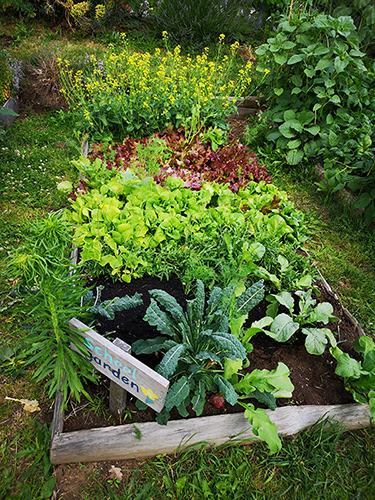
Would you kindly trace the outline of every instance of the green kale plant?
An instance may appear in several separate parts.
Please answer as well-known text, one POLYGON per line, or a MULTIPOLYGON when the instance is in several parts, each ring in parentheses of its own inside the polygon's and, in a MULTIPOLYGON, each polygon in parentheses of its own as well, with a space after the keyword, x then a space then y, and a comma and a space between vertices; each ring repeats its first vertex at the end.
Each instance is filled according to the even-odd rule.
POLYGON ((319 355, 323 353, 328 342, 334 347, 338 344, 337 343, 333 333, 327 328, 322 328, 316 325, 316 323, 325 325, 330 321, 334 321, 338 319, 333 316, 333 308, 331 304, 327 302, 323 302, 316 304, 316 299, 311 298, 312 289, 305 291, 299 291, 295 292, 295 299, 291 293, 284 291, 278 294, 271 294, 266 299, 271 303, 267 308, 267 316, 258 321, 254 322, 249 330, 248 334, 252 334, 261 331, 272 338, 279 342, 287 342, 299 331, 306 336, 305 343, 306 349, 310 354, 319 355), (288 313, 282 312, 277 314, 280 306, 286 309, 288 313), (298 312, 295 313, 296 308, 298 312))
POLYGON ((155 326, 162 335, 153 339, 136 341, 132 346, 134 354, 151 353, 164 349, 165 353, 156 371, 171 381, 164 408, 158 418, 159 423, 168 420, 172 408, 176 407, 182 416, 189 416, 186 407, 190 404, 197 415, 202 414, 207 391, 214 392, 220 391, 225 399, 232 405, 236 403, 238 396, 233 387, 224 376, 224 360, 243 360, 246 356, 246 350, 236 336, 230 333, 231 325, 237 318, 246 317, 251 309, 263 298, 263 282, 258 282, 236 297, 234 286, 222 289, 215 287, 206 303, 205 292, 203 282, 198 279, 195 299, 186 301, 186 313, 175 299, 163 290, 150 290, 151 302, 144 318, 150 325, 155 326))
POLYGON ((354 350, 362 356, 362 361, 351 358, 348 354, 343 352, 339 347, 334 346, 329 350, 337 362, 335 373, 344 378, 344 382, 347 390, 351 392, 355 401, 361 404, 369 403, 371 413, 373 418, 375 418, 375 344, 373 338, 366 336, 362 336, 354 342, 354 350))

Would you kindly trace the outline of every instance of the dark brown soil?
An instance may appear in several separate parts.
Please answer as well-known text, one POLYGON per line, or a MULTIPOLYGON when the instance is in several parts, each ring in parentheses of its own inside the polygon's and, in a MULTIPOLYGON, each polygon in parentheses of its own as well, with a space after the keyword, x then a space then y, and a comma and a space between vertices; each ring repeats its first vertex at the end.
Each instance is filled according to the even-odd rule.
MULTIPOLYGON (((255 350, 249 355, 250 365, 249 370, 258 369, 275 369, 279 361, 285 363, 291 371, 291 379, 295 387, 292 399, 278 400, 278 406, 291 405, 310 405, 343 404, 353 402, 351 395, 345 388, 342 379, 334 374, 335 361, 327 350, 322 356, 309 355, 304 347, 304 336, 297 337, 293 343, 277 343, 264 334, 258 334, 251 340, 255 350)), ((116 313, 115 321, 101 320, 95 329, 103 335, 111 331, 110 339, 117 337, 131 345, 137 339, 151 338, 161 334, 142 319, 149 304, 148 290, 155 288, 163 289, 175 297, 183 308, 186 300, 180 280, 174 278, 167 282, 151 277, 133 280, 130 284, 102 282, 105 286, 102 292, 102 300, 112 299, 117 296, 132 295, 137 292, 143 295, 144 304, 129 311, 116 313)), ((124 421, 108 414, 109 380, 101 376, 99 386, 89 386, 88 391, 96 401, 103 401, 95 408, 85 400, 79 404, 71 403, 65 416, 64 431, 70 431, 125 423, 155 420, 155 413, 150 408, 141 412, 136 409, 134 398, 129 397, 128 414, 124 421)), ((317 301, 328 301, 332 303, 335 315, 340 320, 327 326, 337 334, 342 349, 353 356, 352 349, 353 343, 358 337, 358 333, 346 316, 339 302, 324 287, 321 283, 316 283, 321 292, 320 297, 316 297, 317 301)), ((208 393, 203 415, 209 415, 244 411, 239 405, 232 407, 227 403, 219 410, 209 403, 210 394, 208 393)), ((264 299, 250 314, 248 324, 264 316, 267 303, 264 299)), ((153 368, 161 361, 160 355, 138 356, 144 363, 153 368)), ((255 400, 248 400, 254 404, 260 406, 255 400)), ((180 418, 176 412, 171 418, 180 418)), ((192 411, 190 416, 195 416, 192 411)))

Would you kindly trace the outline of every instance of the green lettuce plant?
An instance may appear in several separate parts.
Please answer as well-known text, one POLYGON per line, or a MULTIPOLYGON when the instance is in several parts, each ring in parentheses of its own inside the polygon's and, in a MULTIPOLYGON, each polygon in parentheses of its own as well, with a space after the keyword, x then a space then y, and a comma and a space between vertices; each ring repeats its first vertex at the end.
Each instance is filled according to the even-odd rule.
POLYGON ((280 242, 285 243, 284 251, 304 240, 303 218, 287 200, 286 195, 270 184, 250 182, 246 188, 234 193, 227 187, 216 184, 204 184, 198 192, 184 188, 184 180, 168 176, 163 187, 149 178, 139 178, 130 170, 119 172, 108 181, 102 180, 102 175, 88 179, 86 194, 78 195, 66 215, 76 226, 74 242, 77 247, 82 249, 81 258, 83 262, 95 262, 97 269, 106 268, 113 275, 127 282, 145 273, 162 276, 175 273, 189 286, 198 278, 210 284, 220 283, 226 285, 236 276, 238 280, 253 276, 270 280, 277 288, 281 285, 275 272, 282 272, 276 259, 270 257, 260 241, 273 240, 273 246, 280 253, 280 242), (262 264, 265 258, 268 262, 269 270, 262 264), (94 189, 89 188, 91 182, 95 185, 94 189))
POLYGON ((253 398, 266 405, 272 410, 276 410, 276 398, 291 398, 294 387, 289 377, 290 371, 284 363, 279 363, 276 369, 270 371, 265 369, 261 370, 257 369, 251 371, 247 371, 245 375, 240 372, 244 363, 240 360, 225 360, 224 377, 232 383, 234 389, 239 395, 238 402, 245 410, 244 415, 252 426, 253 433, 265 441, 269 446, 271 453, 279 451, 282 445, 276 426, 270 419, 264 409, 260 408, 255 409, 254 404, 240 400, 253 398))

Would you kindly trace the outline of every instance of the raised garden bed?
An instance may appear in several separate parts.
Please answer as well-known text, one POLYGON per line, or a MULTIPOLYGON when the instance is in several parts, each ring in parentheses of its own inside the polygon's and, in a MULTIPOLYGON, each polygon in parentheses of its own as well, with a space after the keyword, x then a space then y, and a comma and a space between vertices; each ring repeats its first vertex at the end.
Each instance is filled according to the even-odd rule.
MULTIPOLYGON (((112 419, 107 427, 76 429, 77 424, 72 417, 64 426, 64 417, 58 395, 56 402, 51 447, 51 462, 55 464, 74 462, 83 462, 101 460, 115 460, 146 457, 161 453, 172 453, 177 450, 200 442, 219 445, 230 440, 248 440, 257 437, 251 432, 249 423, 242 413, 229 413, 240 409, 232 408, 228 404, 215 415, 208 414, 217 412, 207 401, 203 417, 172 420, 165 427, 151 421, 146 421, 114 426, 112 419)), ((291 379, 295 387, 292 404, 288 401, 274 411, 266 410, 270 418, 277 426, 280 435, 292 435, 324 418, 331 418, 340 423, 345 429, 356 429, 370 426, 372 422, 369 406, 353 404, 350 394, 345 390, 342 380, 334 375, 333 360, 328 356, 312 356, 307 353, 303 344, 298 345, 298 339, 294 346, 271 345, 270 341, 262 338, 259 343, 253 340, 254 350, 250 355, 251 368, 275 368, 276 361, 284 361, 292 371, 291 379)), ((340 305, 338 299, 323 279, 319 284, 323 292, 322 300, 329 299, 335 308, 335 314, 341 321, 331 326, 338 331, 345 350, 350 351, 353 341, 363 334, 361 327, 352 315, 340 305)), ((103 322, 100 328, 104 331, 109 328, 116 331, 115 335, 130 343, 142 334, 147 337, 151 333, 144 330, 148 325, 139 321, 139 315, 143 316, 143 311, 127 312, 128 325, 122 326, 123 331, 132 331, 135 336, 121 335, 119 327, 114 323, 110 326, 103 322), (136 324, 141 326, 136 332, 135 328, 136 324)), ((137 289, 156 288, 155 279, 137 280, 128 285, 114 283, 103 290, 103 298, 111 298, 117 294, 132 293, 137 289)), ((164 283, 168 291, 178 293, 178 282, 164 283)), ((147 410, 145 418, 152 418, 152 411, 147 410)))

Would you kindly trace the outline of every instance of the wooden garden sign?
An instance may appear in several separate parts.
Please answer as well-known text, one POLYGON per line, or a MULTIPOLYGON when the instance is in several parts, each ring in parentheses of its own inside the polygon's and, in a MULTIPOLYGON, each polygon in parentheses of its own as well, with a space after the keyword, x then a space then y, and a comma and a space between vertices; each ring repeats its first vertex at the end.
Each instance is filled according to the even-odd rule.
MULTIPOLYGON (((169 385, 169 381, 125 351, 91 329, 74 317, 69 323, 70 327, 72 328, 83 337, 85 346, 88 352, 88 357, 86 358, 95 368, 121 387, 158 412, 162 411, 169 385)), ((72 343, 71 348, 79 352, 72 343)))

